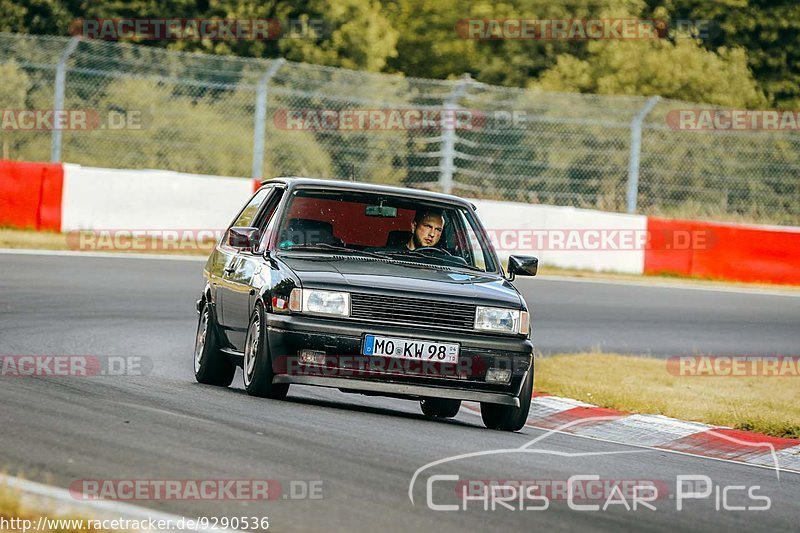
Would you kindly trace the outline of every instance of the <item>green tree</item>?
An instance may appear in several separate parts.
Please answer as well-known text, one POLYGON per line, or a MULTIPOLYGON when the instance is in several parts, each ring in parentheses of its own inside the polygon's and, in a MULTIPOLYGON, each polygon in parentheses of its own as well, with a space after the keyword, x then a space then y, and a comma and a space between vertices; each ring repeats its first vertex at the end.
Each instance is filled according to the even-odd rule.
POLYGON ((29 87, 30 81, 26 73, 20 68, 14 60, 0 65, 0 78, 3 82, 0 86, 0 108, 7 109, 20 109, 25 107, 25 98, 29 87))
POLYGON ((746 53, 743 49, 721 49, 718 54, 704 49, 697 40, 685 38, 672 42, 665 40, 643 41, 599 41, 590 43, 588 58, 582 59, 569 55, 559 56, 555 66, 544 73, 532 86, 545 90, 605 94, 641 95, 646 96, 657 95, 669 98, 735 107, 760 107, 767 102, 748 69, 746 53))
MULTIPOLYGON (((26 108, 26 96, 30 86, 30 78, 13 60, 4 64, 0 64, 0 103, 0 110, 12 111, 26 108)), ((30 136, 11 130, 6 130, 0 126, 0 158, 10 158, 19 159, 24 145, 30 140, 30 136)))
POLYGON ((794 0, 717 0, 712 2, 701 0, 648 0, 651 10, 663 9, 673 21, 682 20, 710 20, 709 30, 702 40, 703 46, 712 51, 718 51, 724 48, 741 47, 747 51, 747 61, 754 77, 773 105, 791 110, 800 106, 800 40, 800 4, 794 0))
POLYGON ((72 17, 70 12, 65 3, 59 0, 0 0, 0 31, 24 33, 66 35, 69 23, 72 17))
POLYGON ((339 0, 335 2, 320 0, 311 0, 303 5, 305 13, 292 15, 303 20, 312 20, 316 17, 327 29, 319 39, 297 38, 280 39, 279 46, 282 53, 287 59, 367 71, 378 72, 385 68, 389 59, 397 56, 396 44, 398 39, 399 32, 383 14, 380 3, 373 0, 339 0))

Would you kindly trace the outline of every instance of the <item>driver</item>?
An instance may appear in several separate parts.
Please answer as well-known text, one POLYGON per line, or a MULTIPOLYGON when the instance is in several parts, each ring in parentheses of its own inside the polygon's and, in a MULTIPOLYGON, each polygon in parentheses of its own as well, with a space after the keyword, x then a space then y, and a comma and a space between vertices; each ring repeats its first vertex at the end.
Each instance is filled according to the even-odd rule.
POLYGON ((417 211, 415 218, 411 225, 412 235, 405 247, 409 250, 414 250, 418 248, 430 247, 434 246, 440 241, 444 225, 444 218, 441 210, 433 208, 425 208, 417 211))

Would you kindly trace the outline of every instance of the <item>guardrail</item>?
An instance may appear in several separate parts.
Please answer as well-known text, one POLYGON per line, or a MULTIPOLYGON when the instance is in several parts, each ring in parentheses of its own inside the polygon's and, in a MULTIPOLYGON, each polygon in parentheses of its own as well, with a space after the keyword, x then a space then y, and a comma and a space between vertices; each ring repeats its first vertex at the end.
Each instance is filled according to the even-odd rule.
MULTIPOLYGON (((474 199, 480 216, 502 259, 513 253, 538 255, 542 266, 639 274, 659 274, 771 283, 800 284, 800 228, 713 223, 667 219, 576 208, 474 199)), ((25 163, 0 160, 0 225, 39 230, 70 232, 81 230, 201 230, 209 234, 228 226, 231 217, 259 185, 257 180, 185 174, 170 171, 105 169, 69 164, 25 163)))

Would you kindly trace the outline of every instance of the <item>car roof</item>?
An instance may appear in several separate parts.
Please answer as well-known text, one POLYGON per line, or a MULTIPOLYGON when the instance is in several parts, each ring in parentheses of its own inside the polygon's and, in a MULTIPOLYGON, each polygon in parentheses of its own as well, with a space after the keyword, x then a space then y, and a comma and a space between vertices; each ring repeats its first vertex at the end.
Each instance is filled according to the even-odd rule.
POLYGON ((260 182, 264 185, 280 183, 284 184, 290 189, 301 187, 318 187, 351 191, 383 193, 450 203, 455 203, 477 209, 474 204, 457 196, 417 189, 351 181, 325 179, 302 177, 277 177, 260 182))

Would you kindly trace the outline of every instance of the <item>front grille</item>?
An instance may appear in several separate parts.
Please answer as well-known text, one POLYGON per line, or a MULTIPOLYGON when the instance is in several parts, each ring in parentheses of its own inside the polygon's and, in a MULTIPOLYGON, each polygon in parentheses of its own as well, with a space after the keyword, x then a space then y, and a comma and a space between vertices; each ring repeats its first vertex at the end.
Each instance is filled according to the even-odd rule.
POLYGON ((351 298, 351 314, 352 318, 418 326, 433 327, 473 331, 476 309, 475 305, 447 302, 417 298, 400 297, 357 293, 352 293, 351 298))

